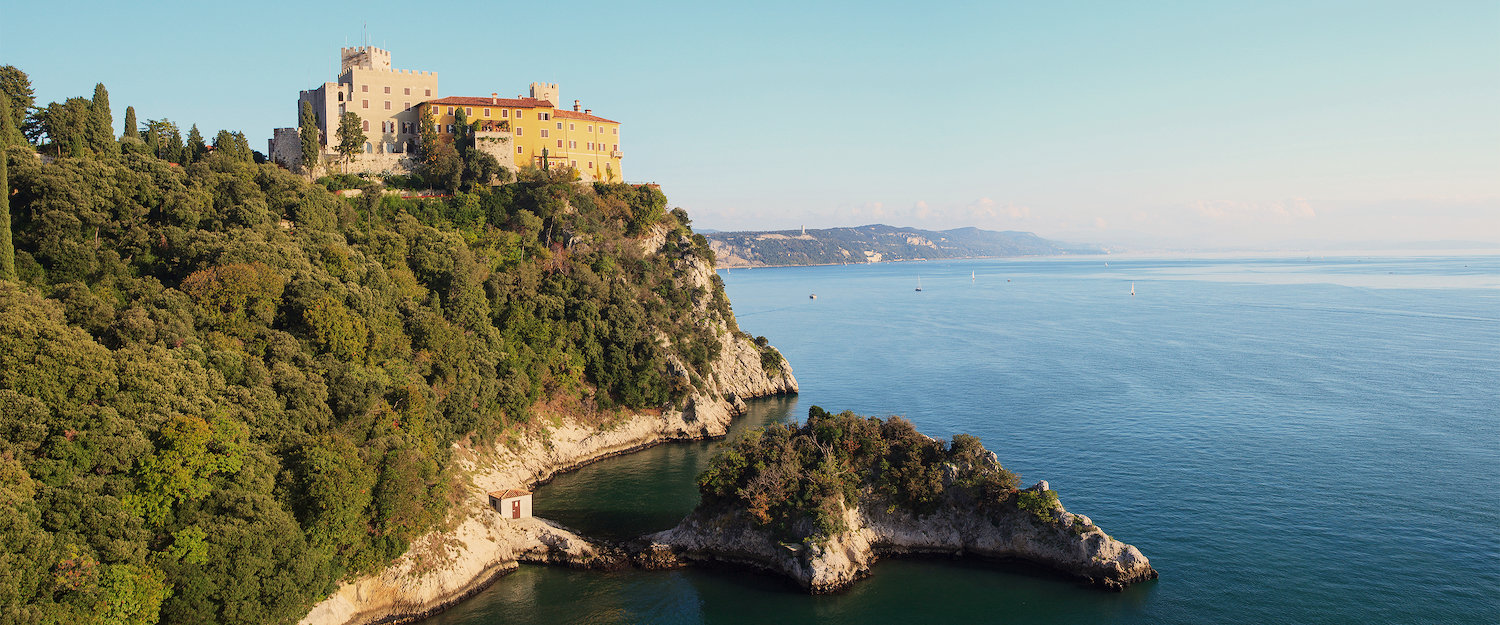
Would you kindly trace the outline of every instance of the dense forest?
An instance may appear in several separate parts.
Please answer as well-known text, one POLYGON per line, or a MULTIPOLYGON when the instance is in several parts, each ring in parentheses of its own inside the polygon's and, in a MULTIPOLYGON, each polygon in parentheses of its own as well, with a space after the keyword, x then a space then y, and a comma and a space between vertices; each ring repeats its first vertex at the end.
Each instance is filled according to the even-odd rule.
POLYGON ((926 437, 900 416, 887 419, 861 417, 849 411, 833 414, 813 405, 804 424, 780 424, 753 431, 718 453, 698 479, 703 509, 744 509, 755 524, 769 530, 778 540, 821 542, 848 529, 843 511, 870 500, 917 515, 931 514, 942 505, 1030 510, 1041 516, 1049 515, 1056 493, 1018 492, 1019 475, 1005 469, 975 436, 956 434, 950 443, 926 437))
POLYGON ((710 292, 684 286, 684 272, 713 254, 656 187, 570 183, 569 172, 516 172, 460 170, 443 174, 452 196, 413 200, 383 192, 378 180, 337 176, 321 184, 257 159, 239 133, 224 131, 208 146, 194 126, 187 140, 166 119, 139 123, 128 108, 124 135, 116 137, 106 92, 37 107, 24 73, 0 67, 0 226, 0 525, 0 623, 292 623, 346 576, 377 570, 442 520, 458 490, 451 460, 453 446, 501 443, 537 426, 536 405, 560 397, 602 421, 621 410, 666 408, 683 402, 718 351, 718 320, 734 325, 720 283, 710 292), (363 192, 347 199, 328 190, 353 185, 363 192), (666 236, 659 252, 641 239, 666 236))

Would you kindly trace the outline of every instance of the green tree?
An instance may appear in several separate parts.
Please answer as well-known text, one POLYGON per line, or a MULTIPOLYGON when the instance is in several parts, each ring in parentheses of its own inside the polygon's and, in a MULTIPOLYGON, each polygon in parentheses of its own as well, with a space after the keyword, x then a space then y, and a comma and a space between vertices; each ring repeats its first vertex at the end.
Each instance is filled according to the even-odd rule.
POLYGON ((125 114, 125 124, 123 138, 129 138, 140 139, 140 134, 137 124, 137 117, 133 106, 127 106, 125 114))
POLYGON ((26 140, 19 128, 14 122, 11 113, 11 105, 9 97, 5 93, 0 93, 0 151, 10 145, 18 145, 25 144, 26 140))
POLYGON ((180 162, 183 149, 183 144, 180 132, 176 124, 166 119, 148 120, 146 124, 146 143, 150 152, 159 158, 171 162, 180 162))
POLYGON ((119 145, 113 131, 113 121, 107 89, 102 83, 97 83, 91 103, 89 146, 96 154, 117 154, 119 150, 119 145))
MULTIPOLYGON (((0 141, 0 280, 8 280, 15 281, 17 277, 15 269, 15 256, 11 230, 10 207, 10 191, 6 150, 4 143, 0 141)), ((10 119, 6 119, 3 123, 8 123, 10 119)))
POLYGON ((316 117, 310 102, 305 101, 301 102, 299 132, 301 155, 300 168, 303 173, 311 175, 319 163, 320 150, 319 132, 316 122, 316 117))
POLYGON ((0 67, 0 92, 8 97, 12 108, 10 112, 13 124, 18 130, 26 127, 29 114, 35 103, 33 92, 28 75, 14 66, 6 65, 0 67))
POLYGON ((338 143, 336 149, 346 163, 352 161, 353 157, 364 150, 364 145, 367 139, 361 127, 361 121, 358 115, 352 112, 346 112, 341 118, 337 131, 338 143))
POLYGON ((195 162, 202 159, 208 153, 208 148, 201 133, 194 123, 190 129, 187 141, 187 156, 186 160, 190 162, 195 162))
POLYGON ((436 156, 436 148, 441 141, 431 106, 422 108, 419 121, 420 153, 423 161, 430 163, 436 156))
POLYGON ((41 131, 57 156, 69 155, 74 156, 81 156, 88 152, 92 146, 93 128, 93 105, 90 100, 80 97, 69 98, 62 103, 53 102, 37 113, 36 119, 41 131))
POLYGON ((215 154, 222 154, 234 160, 249 163, 254 161, 253 154, 243 133, 225 130, 220 130, 213 143, 215 154))

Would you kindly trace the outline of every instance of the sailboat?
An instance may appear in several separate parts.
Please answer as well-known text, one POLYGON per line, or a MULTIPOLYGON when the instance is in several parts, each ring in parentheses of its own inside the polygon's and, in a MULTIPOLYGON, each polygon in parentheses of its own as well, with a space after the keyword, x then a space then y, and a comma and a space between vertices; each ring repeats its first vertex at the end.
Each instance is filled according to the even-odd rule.
POLYGON ((1134 282, 1132 282, 1131 287, 1130 294, 1131 296, 1135 296, 1134 282))
POLYGON ((917 279, 917 285, 915 289, 915 291, 919 292, 923 290, 920 281, 920 276, 918 276, 917 279))
POLYGON ((975 274, 972 270, 971 273, 971 283, 975 281, 975 274))

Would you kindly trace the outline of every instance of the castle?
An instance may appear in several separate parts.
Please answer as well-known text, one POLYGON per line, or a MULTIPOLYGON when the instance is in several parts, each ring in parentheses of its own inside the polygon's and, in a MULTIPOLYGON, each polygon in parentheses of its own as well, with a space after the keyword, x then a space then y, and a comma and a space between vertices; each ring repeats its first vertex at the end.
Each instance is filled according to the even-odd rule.
MULTIPOLYGON (((575 99, 570 110, 562 107, 557 83, 531 83, 529 97, 500 98, 496 92, 487 97, 440 97, 436 72, 392 69, 391 52, 371 46, 341 48, 341 70, 336 82, 327 82, 314 89, 301 91, 297 102, 298 118, 304 101, 311 105, 319 132, 319 143, 324 162, 335 159, 336 133, 341 118, 347 111, 357 114, 367 139, 362 152, 349 163, 348 171, 394 173, 412 170, 413 154, 420 141, 420 121, 424 112, 432 114, 439 137, 451 140, 459 109, 475 127, 475 147, 496 157, 500 164, 516 172, 524 166, 573 166, 585 181, 622 181, 619 123, 596 115, 575 99)), ((272 160, 290 168, 301 164, 301 149, 299 127, 275 128, 267 152, 272 160)))

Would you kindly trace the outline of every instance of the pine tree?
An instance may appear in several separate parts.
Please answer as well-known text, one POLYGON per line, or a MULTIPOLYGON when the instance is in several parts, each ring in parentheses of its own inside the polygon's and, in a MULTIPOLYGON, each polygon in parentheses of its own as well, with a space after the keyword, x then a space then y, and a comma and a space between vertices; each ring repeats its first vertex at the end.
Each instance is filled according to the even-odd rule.
POLYGON ((187 142, 188 155, 186 160, 189 162, 195 162, 201 159, 207 154, 208 150, 207 145, 202 135, 194 123, 190 129, 187 142))
MULTIPOLYGON (((10 191, 8 180, 8 167, 5 146, 0 144, 0 279, 13 281, 17 280, 14 261, 14 250, 12 238, 9 204, 10 191)), ((11 125, 12 121, 8 119, 2 124, 11 125)), ((0 99, 8 99, 1 95, 0 99)))
POLYGON ((30 110, 35 104, 33 91, 27 74, 15 67, 10 65, 0 66, 0 91, 9 97, 12 108, 11 112, 13 123, 18 129, 24 126, 30 110))
POLYGON ((301 103, 300 120, 300 141, 301 155, 300 168, 303 173, 311 174, 319 163, 319 157, 321 153, 318 128, 316 124, 316 118, 310 102, 305 101, 301 103))
POLYGON ((90 117, 89 146, 94 152, 102 154, 118 154, 119 147, 113 131, 113 122, 107 90, 102 83, 97 83, 94 92, 90 117))
POLYGON ((128 106, 125 113, 125 125, 123 137, 140 139, 140 135, 137 123, 136 114, 133 106, 128 106))

